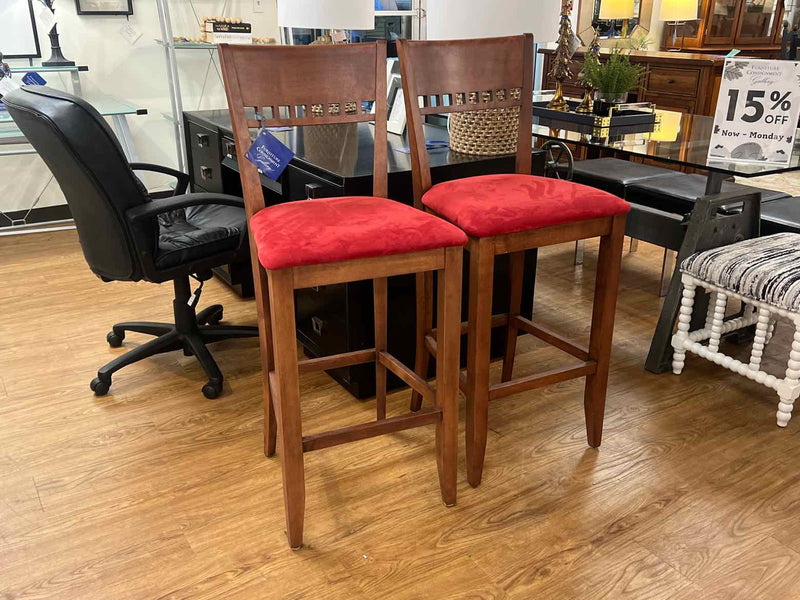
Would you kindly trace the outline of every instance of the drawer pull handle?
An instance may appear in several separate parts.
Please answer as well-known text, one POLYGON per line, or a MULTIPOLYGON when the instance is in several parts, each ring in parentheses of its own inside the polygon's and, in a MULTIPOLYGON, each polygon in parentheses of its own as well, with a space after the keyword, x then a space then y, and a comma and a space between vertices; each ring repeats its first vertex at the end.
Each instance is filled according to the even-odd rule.
POLYGON ((305 185, 305 188, 307 199, 312 199, 321 198, 322 194, 323 186, 317 183, 309 183, 305 185))
POLYGON ((321 336, 323 334, 325 327, 325 322, 318 317, 314 316, 311 320, 314 333, 321 336))
POLYGON ((668 84, 672 84, 676 83, 676 80, 674 79, 668 79, 667 82, 668 84))
POLYGON ((231 142, 226 142, 225 146, 225 150, 226 154, 229 158, 235 159, 236 158, 236 154, 235 143, 231 142))
POLYGON ((197 141, 198 147, 202 148, 207 147, 210 145, 210 139, 208 134, 197 134, 197 141))
POLYGON ((209 180, 213 179, 213 170, 211 167, 205 166, 201 166, 200 169, 200 174, 202 179, 205 180, 209 180))

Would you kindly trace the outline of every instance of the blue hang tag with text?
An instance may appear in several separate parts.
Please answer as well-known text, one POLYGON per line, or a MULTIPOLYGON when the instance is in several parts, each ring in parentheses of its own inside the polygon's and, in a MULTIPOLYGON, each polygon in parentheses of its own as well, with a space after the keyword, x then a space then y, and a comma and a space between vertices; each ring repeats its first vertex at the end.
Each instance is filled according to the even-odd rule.
POLYGON ((291 160, 294 156, 293 151, 281 142, 266 129, 262 129, 251 146, 246 155, 249 160, 256 165, 260 173, 273 180, 277 180, 291 160))
POLYGON ((22 80, 26 85, 30 85, 43 86, 47 83, 45 79, 35 72, 28 72, 23 76, 22 80))

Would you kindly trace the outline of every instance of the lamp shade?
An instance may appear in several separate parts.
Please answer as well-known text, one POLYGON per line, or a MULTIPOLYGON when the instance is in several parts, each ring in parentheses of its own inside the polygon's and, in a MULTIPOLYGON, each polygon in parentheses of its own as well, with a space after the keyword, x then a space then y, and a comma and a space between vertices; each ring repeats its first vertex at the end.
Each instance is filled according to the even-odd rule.
POLYGON ((675 111, 657 110, 658 120, 658 124, 654 130, 650 135, 650 140, 655 141, 672 142, 676 141, 680 132, 683 114, 675 111))
POLYGON ((598 18, 602 20, 632 19, 635 15, 634 10, 634 0, 601 0, 600 8, 598 18))
POLYGON ((459 39, 514 35, 532 33, 536 43, 552 42, 557 40, 561 0, 500 0, 491 2, 486 0, 430 0, 427 4, 427 38, 432 40, 441 39, 459 39))
POLYGON ((320 29, 362 29, 370 30, 374 28, 374 0, 278 0, 277 7, 278 26, 320 29))
POLYGON ((698 4, 697 0, 662 0, 659 13, 659 21, 677 22, 695 20, 698 18, 698 4))

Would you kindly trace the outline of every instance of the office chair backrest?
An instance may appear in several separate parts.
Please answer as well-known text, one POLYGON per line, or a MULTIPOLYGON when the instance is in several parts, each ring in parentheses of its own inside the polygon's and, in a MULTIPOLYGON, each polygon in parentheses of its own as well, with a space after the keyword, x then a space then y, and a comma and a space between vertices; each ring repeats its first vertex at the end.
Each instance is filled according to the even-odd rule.
POLYGON ((519 122, 515 171, 524 174, 531 174, 532 133, 533 53, 534 40, 531 33, 517 36, 441 41, 420 41, 398 40, 398 49, 405 100, 413 168, 414 204, 421 208, 421 197, 431 186, 431 175, 423 128, 426 115, 494 109, 519 110, 519 122))
POLYGON ((101 115, 84 100, 63 92, 40 86, 26 86, 2 97, 11 117, 53 173, 65 196, 74 219, 86 261, 93 272, 106 279, 137 280, 143 276, 137 247, 144 252, 154 252, 157 238, 157 225, 153 224, 133 232, 125 219, 125 211, 149 200, 146 190, 133 173, 116 137, 101 115))
POLYGON ((374 43, 308 46, 274 46, 220 45, 219 53, 242 176, 248 219, 265 206, 260 180, 255 166, 244 158, 251 143, 250 128, 289 125, 318 125, 375 121, 374 136, 374 152, 373 195, 380 197, 387 196, 387 118, 386 85, 386 41, 374 43), (375 114, 366 114, 361 110, 364 101, 375 102, 375 114))

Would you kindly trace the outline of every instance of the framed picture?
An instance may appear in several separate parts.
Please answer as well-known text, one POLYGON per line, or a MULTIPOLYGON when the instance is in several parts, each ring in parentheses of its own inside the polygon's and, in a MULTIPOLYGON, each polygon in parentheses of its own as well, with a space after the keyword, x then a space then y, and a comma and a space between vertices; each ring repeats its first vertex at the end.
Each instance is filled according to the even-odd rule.
POLYGON ((404 98, 404 93, 400 81, 400 77, 394 77, 392 81, 392 87, 395 87, 396 81, 398 85, 394 96, 393 101, 390 107, 387 128, 390 133, 401 135, 404 133, 406 126, 406 112, 404 98))
POLYGON ((41 58, 41 53, 35 20, 32 0, 22 0, 14 2, 0 2, 0 50, 4 55, 4 59, 19 58, 41 58))
POLYGON ((75 0, 78 15, 133 15, 133 0, 75 0))
MULTIPOLYGON (((391 114, 395 102, 397 97, 397 92, 402 90, 402 81, 399 75, 397 75, 392 77, 388 83, 387 90, 387 98, 388 114, 391 114)), ((401 100, 402 102, 402 95, 401 100)))

